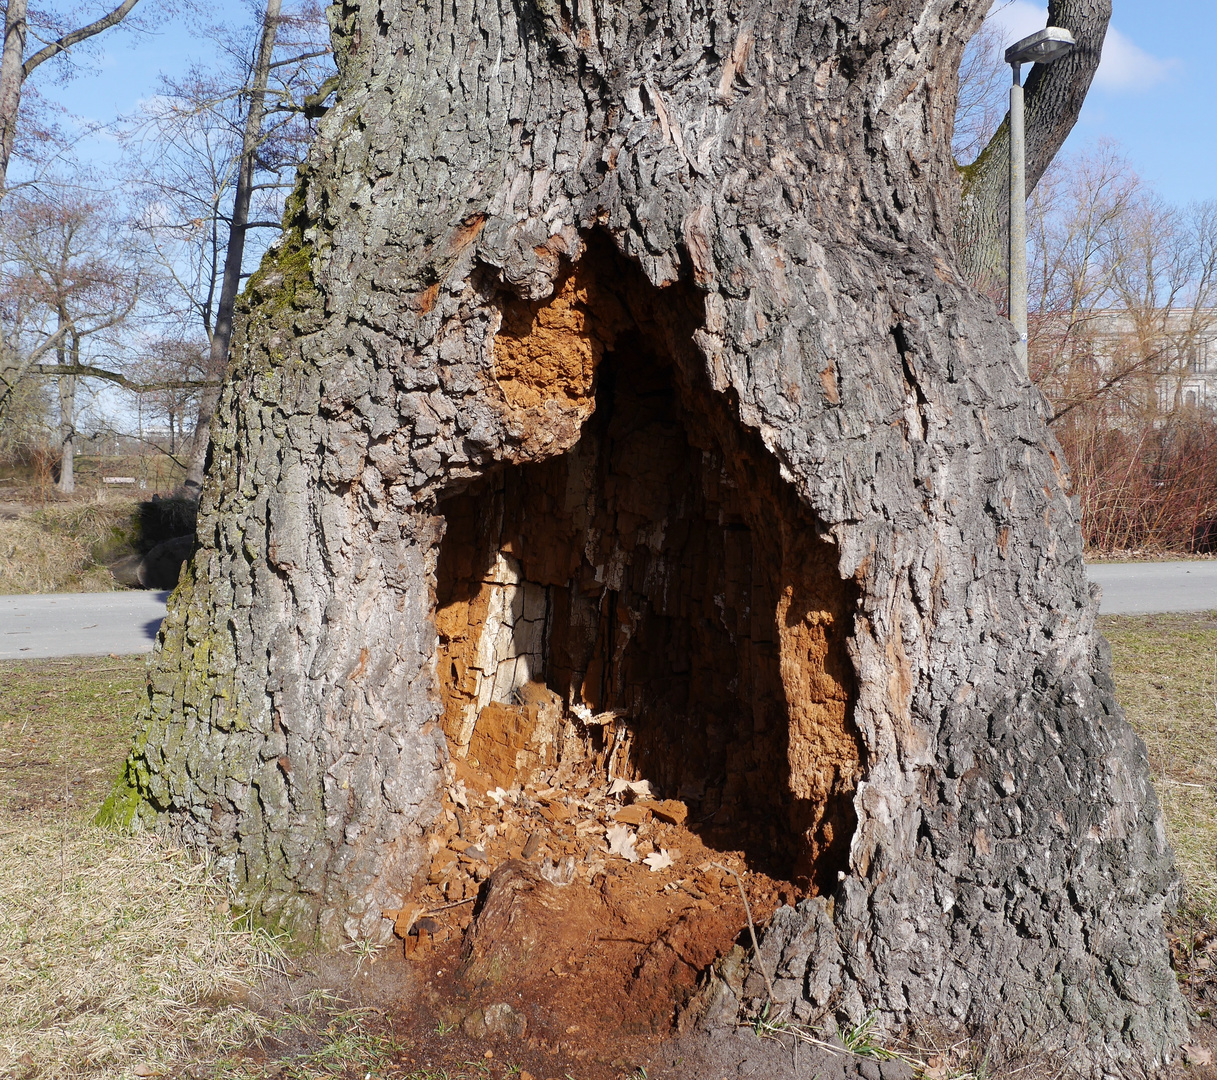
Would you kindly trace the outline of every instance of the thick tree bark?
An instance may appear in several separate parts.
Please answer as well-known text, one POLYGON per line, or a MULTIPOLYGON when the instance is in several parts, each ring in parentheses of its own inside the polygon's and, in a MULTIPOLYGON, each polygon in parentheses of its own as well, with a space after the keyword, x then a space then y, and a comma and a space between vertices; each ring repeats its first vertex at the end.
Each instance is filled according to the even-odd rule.
MULTIPOLYGON (((264 16, 262 32, 249 93, 249 103, 244 132, 220 293, 210 343, 208 376, 218 384, 227 370, 233 330, 236 299, 239 292, 258 148, 262 145, 266 94, 280 18, 281 0, 268 0, 264 16)), ((191 444, 187 454, 187 471, 178 493, 194 502, 199 499, 210 440, 210 428, 220 391, 217 385, 206 387, 200 397, 199 409, 191 444)))
POLYGON ((933 0, 685 5, 529 4, 382 0, 330 8, 342 83, 287 213, 287 232, 250 283, 217 416, 197 541, 158 644, 143 732, 105 817, 176 828, 211 849, 258 916, 328 940, 388 933, 380 911, 398 907, 418 882, 449 756, 472 746, 482 717, 539 674, 569 709, 616 708, 634 735, 632 766, 729 821, 755 815, 815 896, 775 917, 761 953, 797 1017, 876 1015, 887 1028, 927 1017, 1070 1053, 1082 1066, 1167 1056, 1186 1031, 1163 935, 1162 912, 1177 882, 1143 748, 1117 706, 1067 483, 1039 393, 1016 372, 1010 326, 960 277, 952 258, 958 187, 949 146, 959 56, 985 5, 933 0))
POLYGON ((24 75, 22 68, 28 33, 28 0, 8 0, 6 7, 5 30, 3 50, 0 54, 0 191, 4 190, 8 166, 15 144, 17 118, 24 75))
MULTIPOLYGON (((1050 0, 1047 25, 1070 29, 1078 46, 1064 57, 1048 65, 1034 64, 1025 80, 1026 168, 1026 192, 1029 197, 1073 128, 1101 59, 1103 43, 1111 14, 1111 0, 1050 0)), ((963 169, 961 210, 957 227, 960 267, 965 279, 987 292, 1006 288, 1009 208, 1009 114, 975 162, 963 169)))

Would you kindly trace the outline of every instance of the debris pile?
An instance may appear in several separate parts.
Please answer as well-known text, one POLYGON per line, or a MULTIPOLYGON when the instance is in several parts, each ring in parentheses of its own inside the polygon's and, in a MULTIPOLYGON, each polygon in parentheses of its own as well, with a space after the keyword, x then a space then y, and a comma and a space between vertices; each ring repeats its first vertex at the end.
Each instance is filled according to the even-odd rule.
POLYGON ((741 886, 758 921, 800 896, 792 885, 747 868, 742 852, 715 850, 691 827, 685 802, 659 796, 646 781, 609 780, 590 763, 558 788, 541 779, 504 788, 466 761, 455 759, 449 765, 443 809, 431 837, 432 852, 426 883, 401 910, 388 912, 408 958, 453 971, 462 979, 461 999, 484 989, 478 1009, 502 1000, 508 983, 512 1002, 528 1001, 528 1024, 540 1039, 573 1025, 621 1024, 648 1033, 669 1027, 710 963, 727 954, 748 931, 741 886), (596 986, 596 994, 572 993, 571 978, 596 986), (481 896, 478 922, 472 926, 475 899, 481 896), (463 940, 459 964, 451 951, 463 940))

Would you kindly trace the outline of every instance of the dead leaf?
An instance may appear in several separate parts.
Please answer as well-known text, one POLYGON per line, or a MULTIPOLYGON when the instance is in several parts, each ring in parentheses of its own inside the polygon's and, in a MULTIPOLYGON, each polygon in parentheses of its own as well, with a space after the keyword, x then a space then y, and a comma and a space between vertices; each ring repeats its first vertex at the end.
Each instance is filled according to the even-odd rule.
POLYGON ((630 781, 619 778, 612 781, 609 790, 609 796, 615 796, 630 792, 634 797, 650 799, 653 795, 653 788, 648 780, 630 781))
POLYGON ((659 852, 653 853, 645 857, 643 861, 650 869, 654 873, 671 867, 673 863, 673 858, 666 848, 661 848, 659 852))
POLYGON ((618 855, 632 863, 638 861, 638 856, 635 850, 636 834, 626 826, 622 824, 615 824, 606 830, 606 838, 609 844, 609 854, 618 855))
POLYGON ((1188 1062, 1193 1065, 1202 1066, 1207 1066, 1213 1064, 1213 1052, 1208 1048, 1203 1046, 1190 1044, 1183 1047, 1188 1062))

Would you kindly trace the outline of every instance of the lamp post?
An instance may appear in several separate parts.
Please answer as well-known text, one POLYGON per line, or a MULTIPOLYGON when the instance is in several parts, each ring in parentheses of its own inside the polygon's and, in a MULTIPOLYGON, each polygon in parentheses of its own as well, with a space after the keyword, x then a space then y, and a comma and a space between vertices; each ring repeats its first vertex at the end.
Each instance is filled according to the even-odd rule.
POLYGON ((1010 163, 1008 249, 1008 274, 1009 316, 1018 336, 1016 352, 1023 374, 1028 375, 1028 325, 1027 302, 1025 149, 1024 100, 1020 65, 1031 62, 1050 63, 1071 52, 1076 43, 1070 31, 1059 27, 1048 27, 1011 45, 1005 52, 1005 61, 1012 66, 1013 80, 1010 93, 1010 163))

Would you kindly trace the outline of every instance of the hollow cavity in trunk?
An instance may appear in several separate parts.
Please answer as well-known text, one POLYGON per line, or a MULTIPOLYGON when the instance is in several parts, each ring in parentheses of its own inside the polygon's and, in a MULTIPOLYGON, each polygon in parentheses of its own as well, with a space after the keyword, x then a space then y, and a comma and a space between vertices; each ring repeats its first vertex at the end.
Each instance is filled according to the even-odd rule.
POLYGON ((836 557, 756 439, 729 419, 727 405, 698 383, 692 358, 679 355, 693 298, 676 286, 659 292, 604 255, 577 265, 545 306, 508 301, 500 353, 511 365, 505 396, 520 395, 521 368, 531 371, 530 404, 545 394, 545 371, 565 374, 554 395, 588 395, 590 415, 570 451, 540 462, 504 465, 440 507, 447 519, 437 578, 438 655, 447 735, 452 751, 504 786, 533 779, 560 786, 581 766, 615 778, 650 781, 660 795, 687 803, 690 825, 709 844, 743 850, 754 866, 818 891, 832 886, 845 863, 855 821, 852 800, 861 771, 862 747, 851 718, 855 682, 846 649, 856 591, 836 571, 836 557), (612 310, 597 341, 595 311, 576 312, 585 347, 569 348, 571 311, 598 301, 612 310))

